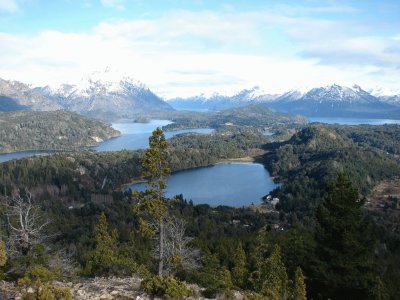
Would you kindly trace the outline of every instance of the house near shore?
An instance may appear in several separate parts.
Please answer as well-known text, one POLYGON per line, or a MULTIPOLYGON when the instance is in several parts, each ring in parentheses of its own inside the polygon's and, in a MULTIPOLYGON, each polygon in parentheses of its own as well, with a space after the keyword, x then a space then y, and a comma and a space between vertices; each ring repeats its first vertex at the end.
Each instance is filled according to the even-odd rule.
POLYGON ((265 204, 270 207, 274 209, 275 209, 275 207, 279 202, 279 198, 275 197, 270 196, 272 195, 267 195, 262 198, 262 199, 265 204))

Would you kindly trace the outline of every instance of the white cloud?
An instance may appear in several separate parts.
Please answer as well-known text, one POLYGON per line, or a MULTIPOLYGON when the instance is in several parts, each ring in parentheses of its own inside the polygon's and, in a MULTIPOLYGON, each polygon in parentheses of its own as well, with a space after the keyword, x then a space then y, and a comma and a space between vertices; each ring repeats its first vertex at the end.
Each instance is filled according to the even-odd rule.
POLYGON ((100 0, 101 4, 106 7, 109 7, 114 8, 118 10, 124 10, 125 8, 125 0, 100 0))
POLYGON ((18 9, 17 1, 15 0, 0 0, 0 11, 11 12, 11 13, 17 11, 18 9))
POLYGON ((241 13, 230 11, 223 13, 177 11, 156 19, 126 20, 102 22, 87 32, 67 33, 56 31, 45 31, 33 36, 0 33, 0 77, 30 82, 36 85, 57 84, 64 82, 76 82, 91 72, 109 66, 144 82, 154 91, 164 97, 187 96, 203 93, 222 92, 228 93, 257 85, 270 92, 283 92, 295 86, 316 86, 334 83, 349 85, 357 83, 366 88, 379 84, 388 88, 398 87, 400 76, 395 66, 400 64, 399 51, 394 47, 397 40, 358 34, 350 37, 346 34, 347 22, 281 15, 271 11, 241 13), (278 39, 265 33, 277 28, 281 31, 278 39), (279 39, 283 39, 294 47, 280 48, 279 39))

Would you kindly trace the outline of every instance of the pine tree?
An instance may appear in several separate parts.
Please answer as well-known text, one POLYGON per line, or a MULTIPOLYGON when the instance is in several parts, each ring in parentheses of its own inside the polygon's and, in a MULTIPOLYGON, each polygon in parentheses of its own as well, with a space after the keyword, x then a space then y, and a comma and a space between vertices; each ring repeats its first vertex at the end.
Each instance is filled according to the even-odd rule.
POLYGON ((292 299, 295 300, 305 300, 307 299, 306 294, 306 289, 305 280, 304 276, 300 267, 299 266, 296 270, 293 284, 292 299))
POLYGON ((236 286, 241 287, 244 285, 246 276, 247 269, 246 268, 246 255, 245 253, 241 242, 239 242, 235 252, 234 253, 233 260, 234 266, 232 269, 232 276, 233 282, 236 286))
POLYGON ((257 267, 257 271, 252 273, 250 281, 252 282, 253 288, 256 292, 261 294, 268 299, 272 300, 276 300, 287 299, 288 295, 288 278, 285 265, 282 260, 280 252, 280 247, 276 244, 271 253, 268 257, 264 259, 260 259, 257 267))
POLYGON ((163 132, 160 128, 157 128, 149 139, 149 147, 145 152, 145 154, 141 162, 142 166, 142 176, 147 178, 147 182, 148 188, 145 192, 140 194, 136 193, 139 199, 138 204, 134 207, 134 212, 140 215, 140 226, 141 232, 148 236, 152 236, 157 233, 158 235, 158 275, 163 277, 164 263, 164 258, 165 218, 167 211, 167 205, 164 196, 166 185, 166 181, 165 177, 170 174, 169 152, 168 145, 163 132))
POLYGON ((86 268, 86 272, 89 274, 108 274, 112 273, 113 268, 117 265, 118 260, 117 249, 117 233, 115 229, 112 233, 109 233, 108 224, 106 217, 103 212, 100 216, 98 224, 96 224, 94 229, 95 237, 95 246, 94 250, 90 254, 90 259, 86 268))
POLYGON ((311 283, 313 291, 320 294, 325 298, 340 299, 346 298, 361 299, 367 297, 368 286, 371 282, 372 274, 372 270, 370 262, 373 247, 371 238, 370 227, 366 221, 362 210, 365 200, 359 197, 358 191, 354 188, 348 178, 345 174, 339 174, 336 181, 328 186, 328 195, 324 202, 318 207, 316 219, 315 242, 316 240, 315 261, 311 276, 311 283))

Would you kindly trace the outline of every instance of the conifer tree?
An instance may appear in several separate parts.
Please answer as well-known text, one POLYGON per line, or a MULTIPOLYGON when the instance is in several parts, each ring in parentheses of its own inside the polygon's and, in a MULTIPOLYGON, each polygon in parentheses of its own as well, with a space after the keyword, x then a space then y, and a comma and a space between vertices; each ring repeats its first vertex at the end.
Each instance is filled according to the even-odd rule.
POLYGON ((373 246, 371 236, 370 227, 364 216, 362 209, 366 199, 360 198, 358 192, 345 174, 339 174, 337 180, 328 186, 328 195, 324 202, 318 207, 316 219, 315 242, 316 240, 315 260, 312 273, 311 283, 313 290, 317 290, 325 298, 339 299, 348 298, 358 299, 367 298, 368 287, 374 277, 372 276, 371 259, 373 246))
POLYGON ((135 207, 134 212, 140 215, 140 228, 141 232, 148 236, 152 236, 157 233, 158 235, 158 275, 163 277, 164 263, 164 258, 165 218, 167 211, 167 205, 164 196, 166 185, 166 181, 165 177, 170 174, 169 152, 168 145, 163 132, 160 128, 157 128, 149 139, 149 147, 146 151, 142 160, 142 176, 147 178, 147 184, 148 188, 145 192, 138 195, 139 201, 135 207))
POLYGON ((239 242, 235 252, 234 253, 233 261, 234 265, 232 269, 232 276, 233 282, 236 286, 241 287, 243 287, 245 281, 247 269, 246 268, 246 255, 245 253, 241 242, 239 242))
POLYGON ((307 299, 306 294, 306 289, 305 280, 304 276, 300 267, 299 266, 296 270, 293 284, 292 299, 295 300, 305 300, 307 299))
POLYGON ((118 238, 116 230, 112 231, 111 234, 109 233, 108 224, 106 217, 103 212, 100 216, 98 224, 96 224, 94 229, 95 239, 95 249, 91 252, 90 259, 86 268, 86 272, 90 274, 108 274, 112 273, 112 269, 116 266, 118 260, 117 249, 117 238, 118 238))
POLYGON ((253 285, 253 289, 264 296, 268 299, 273 300, 279 300, 288 298, 288 278, 285 265, 282 260, 280 252, 280 247, 276 244, 271 253, 268 257, 264 259, 259 262, 257 267, 257 271, 252 273, 251 280, 253 285))

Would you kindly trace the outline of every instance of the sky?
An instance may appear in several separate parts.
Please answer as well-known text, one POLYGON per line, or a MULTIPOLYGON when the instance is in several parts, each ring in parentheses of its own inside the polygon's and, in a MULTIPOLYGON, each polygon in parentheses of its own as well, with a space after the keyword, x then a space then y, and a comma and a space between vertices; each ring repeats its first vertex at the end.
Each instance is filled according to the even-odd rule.
POLYGON ((144 83, 154 92, 165 99, 215 93, 231 94, 242 89, 256 86, 268 93, 282 93, 291 89, 329 85, 334 83, 347 86, 357 84, 366 90, 381 88, 387 93, 400 91, 400 0, 329 1, 299 0, 295 1, 241 0, 234 1, 214 0, 74 0, 0 0, 0 78, 25 82, 37 86, 56 86, 62 83, 77 83, 93 72, 111 69, 116 77, 129 76, 144 83))

